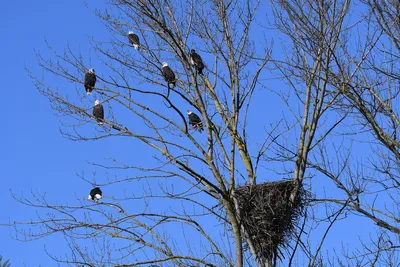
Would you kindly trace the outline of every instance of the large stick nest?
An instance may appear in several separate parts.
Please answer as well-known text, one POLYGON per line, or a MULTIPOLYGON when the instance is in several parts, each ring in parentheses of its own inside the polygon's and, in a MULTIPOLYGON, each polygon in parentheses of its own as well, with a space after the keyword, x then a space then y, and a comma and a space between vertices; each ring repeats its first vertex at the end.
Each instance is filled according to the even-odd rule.
POLYGON ((235 193, 238 201, 242 223, 246 231, 250 237, 257 253, 265 259, 272 259, 281 258, 282 254, 281 250, 289 245, 291 238, 296 231, 295 227, 304 211, 305 203, 305 199, 309 193, 300 186, 297 196, 291 206, 290 196, 294 188, 293 180, 284 180, 286 181, 268 182, 251 186, 247 185, 237 188, 235 193))

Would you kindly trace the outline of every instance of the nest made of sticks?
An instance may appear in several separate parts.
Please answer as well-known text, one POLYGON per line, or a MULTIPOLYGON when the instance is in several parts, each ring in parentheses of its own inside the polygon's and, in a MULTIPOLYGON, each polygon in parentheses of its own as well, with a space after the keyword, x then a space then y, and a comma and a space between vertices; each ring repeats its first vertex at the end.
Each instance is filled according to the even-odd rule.
POLYGON ((281 250, 288 246, 293 233, 295 233, 295 228, 299 218, 303 215, 305 204, 305 200, 308 193, 301 186, 292 206, 290 202, 290 196, 294 187, 293 180, 283 180, 285 181, 267 182, 251 186, 247 185, 237 188, 235 192, 238 201, 242 223, 247 233, 250 237, 257 253, 265 259, 272 259, 281 258, 282 254, 281 250))

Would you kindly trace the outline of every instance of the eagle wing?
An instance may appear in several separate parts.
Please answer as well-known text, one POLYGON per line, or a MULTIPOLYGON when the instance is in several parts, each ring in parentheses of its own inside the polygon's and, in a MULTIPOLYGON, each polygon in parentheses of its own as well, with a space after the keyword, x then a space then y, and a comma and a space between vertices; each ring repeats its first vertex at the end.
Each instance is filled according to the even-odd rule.
POLYGON ((100 103, 99 105, 95 105, 93 109, 93 116, 94 116, 98 119, 100 119, 104 120, 104 109, 102 105, 100 103))
POLYGON ((175 75, 174 73, 170 67, 167 66, 162 68, 162 73, 164 77, 164 78, 167 82, 171 82, 175 81, 175 75))
POLYGON ((84 83, 85 87, 94 87, 96 82, 96 75, 92 73, 87 72, 85 75, 85 79, 84 83))
POLYGON ((91 196, 91 199, 98 198, 97 196, 100 196, 101 198, 102 193, 101 189, 97 187, 95 188, 94 188, 91 190, 89 195, 91 196))
POLYGON ((135 34, 129 34, 128 37, 131 44, 135 44, 140 45, 139 37, 135 34))
POLYGON ((204 68, 204 64, 202 60, 202 59, 199 54, 195 53, 192 53, 192 60, 194 64, 197 68, 204 68))
POLYGON ((191 124, 193 128, 194 129, 199 131, 200 132, 204 131, 203 124, 200 118, 197 114, 191 113, 189 116, 189 124, 191 124))
POLYGON ((190 124, 195 125, 196 125, 202 122, 198 115, 197 115, 193 113, 192 112, 189 116, 189 120, 190 124))

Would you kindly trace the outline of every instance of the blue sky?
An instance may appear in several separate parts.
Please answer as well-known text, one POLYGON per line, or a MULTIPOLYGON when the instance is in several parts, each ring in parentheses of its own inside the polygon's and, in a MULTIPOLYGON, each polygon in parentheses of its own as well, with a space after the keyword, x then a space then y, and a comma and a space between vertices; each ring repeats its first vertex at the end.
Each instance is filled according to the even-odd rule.
MULTIPOLYGON (((11 221, 24 221, 35 218, 35 210, 22 206, 11 197, 10 190, 17 194, 28 196, 31 191, 45 192, 48 198, 58 203, 87 196, 90 185, 78 178, 76 174, 84 174, 92 180, 106 173, 88 164, 88 160, 93 161, 100 161, 107 157, 121 156, 121 147, 125 148, 130 161, 146 163, 142 155, 149 155, 144 145, 124 139, 102 140, 95 142, 74 142, 64 139, 59 132, 59 120, 51 109, 48 100, 35 89, 25 69, 25 67, 37 74, 41 72, 36 60, 35 51, 39 51, 46 57, 53 56, 48 52, 45 40, 49 42, 55 50, 62 52, 67 45, 93 56, 88 39, 90 35, 108 40, 107 33, 97 18, 91 13, 92 7, 88 9, 82 1, 24 1, 24 5, 15 1, 3 1, 0 5, 0 22, 3 26, 0 56, 2 69, 0 73, 1 87, 6 97, 0 97, 0 112, 3 116, 0 134, 0 145, 2 153, 0 154, 1 176, 0 198, 1 208, 0 223, 11 221), (140 151, 140 153, 127 153, 130 151, 140 151), (61 196, 60 189, 64 192, 61 196)), ((0 227, 0 255, 10 260, 13 266, 54 266, 54 262, 46 255, 44 249, 45 245, 60 255, 66 253, 63 239, 57 236, 53 236, 33 242, 22 242, 13 240, 14 230, 10 228, 0 227)), ((357 235, 367 234, 369 230, 345 221, 335 225, 341 233, 349 233, 347 240, 357 240, 357 235)), ((339 247, 342 240, 339 235, 328 240, 328 247, 339 247)), ((267 108, 266 114, 272 114, 274 107, 273 103, 267 107, 258 99, 254 104, 267 108)), ((76 89, 69 83, 61 82, 57 85, 61 90, 76 89)), ((57 81, 50 77, 46 79, 50 83, 57 81)), ((114 193, 111 188, 106 194, 114 193)))
MULTIPOLYGON (((86 162, 88 158, 101 158, 98 154, 100 145, 89 142, 72 142, 65 139, 60 135, 58 118, 54 116, 47 99, 38 93, 24 68, 26 67, 36 73, 39 71, 34 50, 42 51, 47 56, 45 38, 57 49, 62 50, 69 43, 73 46, 81 45, 84 49, 89 47, 87 38, 89 34, 99 33, 99 22, 84 5, 83 1, 25 1, 21 2, 9 1, 3 1, 0 5, 0 19, 2 27, 2 39, 0 53, 2 64, 0 76, 2 81, 1 89, 5 91, 7 96, 0 99, 0 110, 3 115, 2 130, 0 134, 1 151, 0 160, 2 169, 0 194, 1 210, 0 222, 21 219, 35 218, 35 210, 26 208, 15 201, 11 198, 10 191, 27 196, 32 191, 46 192, 56 198, 55 188, 61 188, 67 192, 73 197, 77 194, 86 196, 90 187, 77 178, 76 173, 91 172, 94 168, 89 168, 86 162)), ((31 243, 18 242, 11 239, 14 232, 11 228, 0 227, 0 252, 3 257, 11 260, 12 266, 40 266, 54 266, 54 262, 44 254, 44 244, 55 249, 62 240, 51 238, 31 243)), ((112 147, 105 149, 111 151, 112 147)))

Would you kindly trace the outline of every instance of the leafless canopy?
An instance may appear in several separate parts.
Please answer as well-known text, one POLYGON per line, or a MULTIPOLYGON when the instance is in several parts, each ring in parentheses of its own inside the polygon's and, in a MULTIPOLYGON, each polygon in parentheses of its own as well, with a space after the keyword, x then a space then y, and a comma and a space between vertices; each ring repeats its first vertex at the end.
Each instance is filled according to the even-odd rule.
MULTIPOLYGON (((61 119, 63 135, 71 140, 95 140, 122 137, 154 154, 145 165, 130 162, 127 157, 92 164, 105 173, 96 183, 104 192, 114 189, 126 192, 124 199, 108 196, 97 204, 78 198, 73 204, 59 205, 35 192, 33 199, 14 196, 22 203, 46 211, 39 214, 38 221, 15 222, 18 238, 37 239, 53 234, 63 234, 72 253, 65 259, 52 255, 58 261, 83 266, 271 266, 277 264, 269 251, 264 249, 253 235, 256 226, 271 232, 278 225, 273 222, 263 226, 264 221, 248 226, 242 216, 259 202, 253 202, 251 194, 258 192, 269 199, 272 196, 265 187, 287 184, 287 182, 271 184, 272 180, 292 179, 291 186, 276 192, 282 192, 285 203, 300 212, 303 189, 309 189, 314 196, 300 226, 292 232, 297 234, 286 243, 285 255, 280 255, 284 265, 338 266, 337 262, 356 266, 375 265, 396 266, 399 263, 399 178, 400 142, 398 136, 399 69, 400 47, 399 1, 358 0, 200 0, 200 1, 175 1, 175 0, 109 0, 107 10, 95 11, 111 37, 90 41, 97 57, 90 63, 91 56, 69 48, 63 53, 54 51, 55 60, 37 56, 46 76, 30 73, 35 85, 48 100, 61 119), (354 220, 371 228, 372 233, 350 244, 340 239, 332 247, 326 241, 340 220, 353 226, 354 220), (81 80, 89 68, 96 68, 97 82, 93 92, 104 106, 104 123, 98 126, 92 114, 93 100, 87 97, 81 80), (189 108, 202 119, 204 130, 201 134, 191 128, 185 111, 189 108), (162 63, 167 62, 177 78, 175 87, 169 87, 161 74, 162 63), (195 49, 206 65, 201 76, 190 63, 190 50, 195 49), (141 48, 135 51, 126 36, 131 30, 140 38, 141 48), (48 81, 49 73, 58 81, 69 82, 70 88, 59 88, 48 81), (134 183, 142 192, 130 192, 124 184, 134 183), (343 241, 343 250, 336 250, 340 241, 343 241), (244 197, 245 187, 249 197, 244 197)), ((281 210, 275 205, 272 210, 286 214, 284 204, 281 210)), ((82 175, 80 178, 93 185, 92 178, 82 175)))

